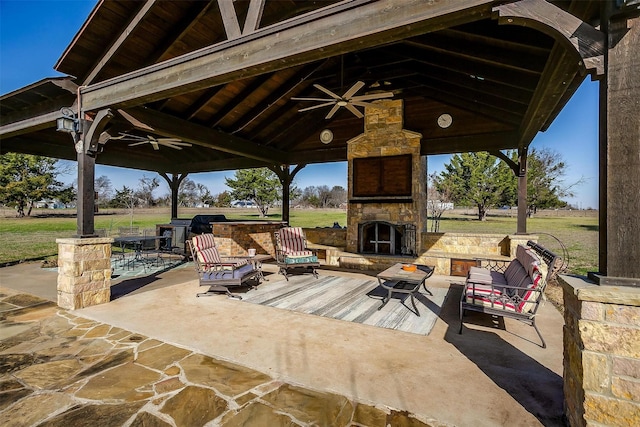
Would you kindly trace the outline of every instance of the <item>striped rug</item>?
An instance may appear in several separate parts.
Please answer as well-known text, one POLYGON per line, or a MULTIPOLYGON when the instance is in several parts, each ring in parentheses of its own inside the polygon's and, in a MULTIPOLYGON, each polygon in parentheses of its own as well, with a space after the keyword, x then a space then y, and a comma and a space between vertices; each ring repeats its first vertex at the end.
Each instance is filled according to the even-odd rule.
POLYGON ((428 335, 437 319, 447 293, 447 289, 439 288, 429 288, 433 295, 426 293, 422 287, 419 295, 416 296, 416 305, 421 317, 415 315, 409 296, 405 294, 394 294, 393 298, 380 310, 381 301, 387 292, 378 285, 377 279, 359 279, 330 276, 322 276, 317 279, 310 275, 291 276, 289 281, 283 280, 274 281, 282 276, 270 276, 270 281, 263 282, 259 287, 244 294, 242 301, 315 315, 423 335, 428 335))

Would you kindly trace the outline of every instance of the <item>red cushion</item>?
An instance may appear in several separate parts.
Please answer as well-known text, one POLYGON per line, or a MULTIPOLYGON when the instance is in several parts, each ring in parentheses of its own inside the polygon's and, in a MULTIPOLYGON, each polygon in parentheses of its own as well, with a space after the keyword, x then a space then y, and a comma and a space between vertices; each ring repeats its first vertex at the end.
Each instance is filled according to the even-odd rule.
POLYGON ((215 247, 214 235, 210 233, 205 234, 197 235, 192 238, 192 245, 196 251, 200 251, 214 247, 215 247))

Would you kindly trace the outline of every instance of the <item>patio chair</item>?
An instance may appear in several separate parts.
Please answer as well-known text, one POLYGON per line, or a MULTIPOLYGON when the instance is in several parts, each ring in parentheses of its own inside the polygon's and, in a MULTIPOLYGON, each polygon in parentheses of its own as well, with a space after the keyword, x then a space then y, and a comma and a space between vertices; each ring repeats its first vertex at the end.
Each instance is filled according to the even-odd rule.
POLYGON ((260 282, 261 271, 257 268, 245 258, 221 257, 216 247, 213 234, 208 233, 194 236, 191 240, 186 241, 189 252, 192 254, 194 265, 199 278, 199 286, 209 286, 209 289, 205 292, 197 294, 197 297, 204 296, 209 296, 224 293, 229 297, 238 299, 242 299, 242 297, 229 291, 229 287, 236 287, 243 286, 248 280, 255 279, 256 285, 260 282))
POLYGON ((146 270, 146 264, 154 264, 158 268, 161 264, 164 268, 164 260, 161 255, 161 252, 159 248, 159 240, 156 235, 156 229, 143 229, 143 236, 145 239, 141 240, 140 247, 141 254, 144 259, 145 265, 145 272, 146 270))
POLYGON ((320 266, 316 251, 308 248, 304 231, 301 227, 285 227, 274 232, 276 244, 276 262, 279 268, 279 273, 283 275, 288 281, 288 270, 298 268, 305 268, 311 271, 315 278, 319 278, 316 268, 320 266))

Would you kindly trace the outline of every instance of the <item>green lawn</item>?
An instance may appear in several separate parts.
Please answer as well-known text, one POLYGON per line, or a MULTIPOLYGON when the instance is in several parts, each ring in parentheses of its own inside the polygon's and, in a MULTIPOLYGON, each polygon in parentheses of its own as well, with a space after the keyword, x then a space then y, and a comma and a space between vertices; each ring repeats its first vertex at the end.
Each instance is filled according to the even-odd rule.
MULTIPOLYGON (((76 232, 76 220, 73 212, 42 210, 34 212, 31 217, 15 218, 13 210, 4 210, 0 215, 0 265, 21 260, 38 259, 56 255, 57 251, 56 238, 72 237, 76 232)), ((598 244, 598 218, 594 215, 579 214, 558 212, 551 212, 529 219, 527 223, 527 231, 532 234, 538 234, 542 244, 562 255, 562 248, 558 240, 568 248, 570 272, 580 274, 597 270, 598 244)), ((471 212, 457 211, 446 213, 440 224, 440 232, 464 232, 513 234, 516 230, 516 215, 489 216, 486 222, 478 222, 471 212)), ((118 228, 132 225, 144 229, 155 229, 156 224, 168 223, 170 219, 170 212, 168 208, 135 210, 132 218, 126 211, 104 210, 95 217, 95 229, 104 229, 112 234, 117 234, 118 228)), ((291 224, 295 226, 310 227, 331 227, 336 221, 342 226, 346 225, 346 211, 334 209, 291 209, 291 224)), ((190 218, 199 213, 206 214, 224 214, 230 219, 244 220, 260 218, 255 209, 180 209, 179 217, 190 218)), ((281 219, 279 210, 271 212, 268 219, 275 220, 281 219)))

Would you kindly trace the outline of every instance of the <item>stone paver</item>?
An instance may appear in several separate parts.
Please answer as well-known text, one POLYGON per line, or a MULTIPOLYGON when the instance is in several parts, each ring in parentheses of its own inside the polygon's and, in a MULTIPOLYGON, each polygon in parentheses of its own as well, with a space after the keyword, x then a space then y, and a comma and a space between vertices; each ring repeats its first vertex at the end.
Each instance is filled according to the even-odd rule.
POLYGON ((332 393, 322 392, 280 382, 260 372, 201 354, 105 324, 85 319, 33 296, 0 287, 0 425, 5 426, 151 426, 356 426, 373 427, 391 425, 420 427, 429 425, 404 412, 385 407, 372 407, 332 393))

